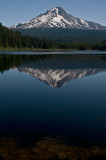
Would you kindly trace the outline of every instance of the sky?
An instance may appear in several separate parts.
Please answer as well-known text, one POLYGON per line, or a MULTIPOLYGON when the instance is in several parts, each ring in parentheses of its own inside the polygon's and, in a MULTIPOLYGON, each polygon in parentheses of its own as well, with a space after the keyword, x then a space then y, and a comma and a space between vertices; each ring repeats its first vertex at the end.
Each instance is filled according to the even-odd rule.
POLYGON ((15 25, 19 23, 26 22, 34 18, 39 15, 39 14, 44 13, 54 7, 61 7, 74 16, 82 19, 91 21, 99 23, 103 25, 106 25, 106 0, 0 0, 0 23, 1 21, 3 25, 8 26, 15 25))

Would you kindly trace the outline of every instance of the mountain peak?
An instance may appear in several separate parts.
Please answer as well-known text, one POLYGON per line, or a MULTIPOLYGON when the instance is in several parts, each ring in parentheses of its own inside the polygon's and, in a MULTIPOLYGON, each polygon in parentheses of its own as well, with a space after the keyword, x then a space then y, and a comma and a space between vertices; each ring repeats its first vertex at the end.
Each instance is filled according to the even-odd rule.
POLYGON ((55 7, 50 10, 52 11, 56 11, 60 9, 62 7, 55 7))
POLYGON ((12 28, 16 28, 16 29, 20 28, 22 29, 39 28, 54 28, 52 27, 59 28, 67 28, 71 29, 74 28, 79 29, 96 30, 106 30, 106 27, 102 26, 99 24, 93 22, 89 22, 75 17, 70 14, 67 12, 61 7, 55 7, 50 10, 49 10, 45 13, 40 15, 33 19, 25 23, 20 23, 16 26, 10 27, 12 28))
POLYGON ((50 10, 52 13, 53 11, 58 13, 60 15, 63 13, 68 14, 69 14, 69 13, 65 11, 62 7, 55 7, 50 10))
POLYGON ((65 10, 61 7, 54 7, 49 11, 56 11, 59 10, 57 11, 61 10, 65 10))
POLYGON ((60 8, 60 7, 56 7, 52 8, 52 9, 47 11, 45 14, 52 13, 50 14, 57 13, 58 15, 60 8))

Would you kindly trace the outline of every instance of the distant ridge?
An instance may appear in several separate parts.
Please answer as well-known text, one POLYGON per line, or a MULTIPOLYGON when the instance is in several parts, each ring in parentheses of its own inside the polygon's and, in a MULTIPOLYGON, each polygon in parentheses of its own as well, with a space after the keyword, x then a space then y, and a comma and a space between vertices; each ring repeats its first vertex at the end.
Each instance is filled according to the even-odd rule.
POLYGON ((77 18, 73 16, 64 10, 63 8, 59 7, 55 7, 51 9, 46 12, 47 13, 41 14, 35 18, 34 18, 31 20, 25 23, 19 23, 18 25, 10 27, 12 29, 22 29, 39 28, 66 28, 70 29, 74 28, 78 29, 95 30, 106 30, 106 26, 103 26, 97 23, 83 20, 79 18, 77 18))

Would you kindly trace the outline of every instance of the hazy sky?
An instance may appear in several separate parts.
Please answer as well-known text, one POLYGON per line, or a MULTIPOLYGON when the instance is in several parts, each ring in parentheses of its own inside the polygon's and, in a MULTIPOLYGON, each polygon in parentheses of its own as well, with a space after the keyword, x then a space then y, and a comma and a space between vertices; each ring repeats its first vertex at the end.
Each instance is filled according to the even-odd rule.
POLYGON ((40 14, 45 12, 50 9, 56 6, 60 6, 74 16, 81 18, 85 20, 88 20, 97 22, 103 25, 106 25, 106 0, 0 0, 0 20, 3 24, 4 25, 9 26, 17 24, 20 22, 25 22, 34 18, 40 14))

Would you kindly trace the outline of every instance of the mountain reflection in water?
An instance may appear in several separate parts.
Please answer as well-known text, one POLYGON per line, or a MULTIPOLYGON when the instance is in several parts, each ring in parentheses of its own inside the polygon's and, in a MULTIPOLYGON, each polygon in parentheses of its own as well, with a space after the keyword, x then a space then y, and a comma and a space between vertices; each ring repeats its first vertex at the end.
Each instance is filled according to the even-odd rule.
POLYGON ((65 84, 74 79, 80 78, 86 76, 88 76, 99 73, 100 72, 106 71, 106 56, 102 55, 77 55, 1 55, 0 62, 1 60, 0 67, 1 72, 2 72, 8 69, 12 68, 21 72, 27 73, 28 75, 32 76, 37 79, 44 82, 49 85, 53 88, 56 88, 61 87, 65 84))

